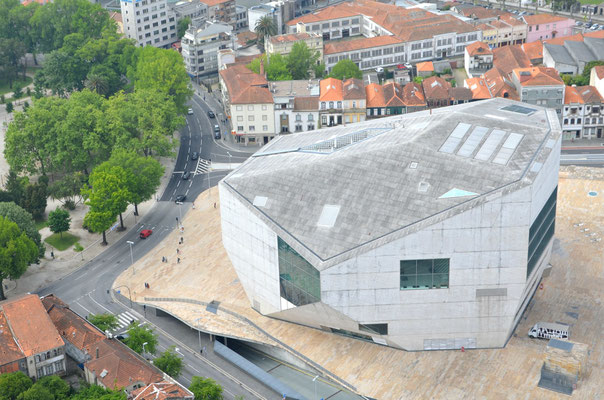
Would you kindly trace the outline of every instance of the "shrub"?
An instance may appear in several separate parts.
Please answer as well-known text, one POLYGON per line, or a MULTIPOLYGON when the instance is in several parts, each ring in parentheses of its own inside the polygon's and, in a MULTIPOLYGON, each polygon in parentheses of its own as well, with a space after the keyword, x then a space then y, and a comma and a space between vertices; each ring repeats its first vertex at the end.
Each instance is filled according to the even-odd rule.
POLYGON ((85 249, 78 243, 80 242, 76 242, 74 245, 74 251, 79 252, 83 251, 85 249))
POLYGON ((63 205, 64 208, 68 210, 74 210, 76 207, 76 205, 74 201, 75 200, 69 199, 68 200, 67 199, 63 205))

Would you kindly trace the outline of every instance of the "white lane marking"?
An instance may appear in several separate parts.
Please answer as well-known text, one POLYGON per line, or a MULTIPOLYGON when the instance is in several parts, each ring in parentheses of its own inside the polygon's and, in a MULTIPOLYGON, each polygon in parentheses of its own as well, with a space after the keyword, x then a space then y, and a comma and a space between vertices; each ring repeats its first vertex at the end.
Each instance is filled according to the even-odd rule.
POLYGON ((193 181, 190 181, 189 184, 189 189, 192 185, 193 181))
POLYGON ((191 365, 189 364, 188 366, 193 370, 197 372, 197 373, 201 373, 200 371, 191 365))
POLYGON ((188 195, 189 191, 189 189, 187 189, 185 193, 185 195, 188 195))
POLYGON ((111 310, 108 309, 99 303, 94 299, 90 295, 90 293, 88 293, 88 297, 94 302, 102 308, 106 310, 107 312, 112 313, 111 310))
POLYGON ((83 309, 89 314, 91 314, 93 313, 77 301, 75 303, 83 309))
POLYGON ((187 170, 188 162, 186 162, 184 168, 185 172, 187 170))
POLYGON ((177 188, 178 188, 181 182, 181 181, 180 179, 177 183, 177 188))

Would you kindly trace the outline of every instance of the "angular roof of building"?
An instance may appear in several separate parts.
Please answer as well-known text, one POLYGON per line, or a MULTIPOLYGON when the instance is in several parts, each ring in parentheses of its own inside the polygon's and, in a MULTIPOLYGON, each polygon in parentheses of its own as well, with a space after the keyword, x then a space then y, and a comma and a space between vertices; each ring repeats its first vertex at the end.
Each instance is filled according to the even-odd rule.
POLYGON ((514 100, 520 100, 519 96, 516 90, 501 73, 497 68, 493 68, 482 75, 488 87, 492 97, 497 97, 508 98, 514 100))
POLYGON ((310 79, 308 80, 297 80, 277 81, 273 81, 269 83, 273 97, 315 96, 319 96, 319 79, 310 79))
POLYGON ((315 96, 305 96, 301 97, 294 97, 294 111, 318 111, 319 107, 319 97, 315 96))
POLYGON ((493 56, 494 54, 493 63, 494 67, 499 69, 504 76, 508 76, 516 68, 524 68, 529 67, 532 65, 530 60, 526 54, 522 49, 520 45, 508 45, 493 49, 493 56))
POLYGON ((492 55, 493 53, 489 46, 485 43, 480 41, 476 41, 476 42, 469 44, 471 45, 466 46, 466 51, 470 56, 481 55, 492 55))
MULTIPOLYGON (((557 45, 548 43, 544 43, 543 46, 544 50, 548 52, 552 58, 556 63, 561 63, 569 65, 576 65, 576 63, 572 56, 569 52, 565 45, 557 45)), ((577 43, 582 43, 580 42, 574 42, 577 43)))
POLYGON ((377 108, 386 106, 386 99, 385 101, 383 86, 377 83, 372 83, 366 86, 365 85, 366 101, 366 108, 377 108))
POLYGON ((531 25, 535 25, 546 24, 565 21, 570 19, 567 17, 558 16, 550 14, 542 13, 543 14, 530 15, 526 15, 522 17, 526 24, 531 25))
POLYGON ((592 68, 595 70, 596 77, 599 79, 604 79, 604 65, 599 65, 601 66, 596 66, 592 68))
POLYGON ((572 103, 584 104, 584 100, 578 92, 576 87, 572 86, 567 86, 565 89, 564 104, 574 104, 572 103))
POLYGON ((467 86, 472 93, 472 98, 476 100, 488 99, 493 97, 484 78, 485 77, 475 77, 466 79, 464 85, 467 86))
POLYGON ((343 92, 342 81, 338 79, 332 78, 328 78, 320 81, 320 101, 343 101, 343 92))
POLYGON ((233 64, 218 72, 227 86, 231 104, 262 104, 273 103, 273 98, 268 88, 268 82, 264 76, 255 73, 242 64, 233 64))
POLYGON ((557 69, 545 67, 531 67, 527 68, 517 68, 513 70, 513 73, 518 81, 519 81, 521 86, 539 86, 560 85, 564 85, 563 81, 556 70, 557 69))
POLYGON ((389 45, 403 42, 394 36, 375 36, 377 37, 362 38, 337 42, 329 42, 324 45, 324 55, 346 52, 389 45))
POLYGON ((576 87, 577 92, 581 97, 584 103, 604 103, 604 98, 598 91, 595 87, 590 85, 585 85, 587 86, 582 86, 576 87))
POLYGON ((451 88, 451 84, 442 78, 437 76, 430 76, 422 81, 422 85, 424 94, 427 100, 448 100, 450 96, 449 95, 449 89, 451 88))
POLYGON ((423 62, 420 62, 416 64, 416 70, 419 72, 434 72, 434 66, 432 61, 427 61, 423 62))
POLYGON ((279 137, 272 141, 221 181, 221 190, 228 190, 302 256, 321 270, 473 208, 498 192, 518 189, 532 182, 538 169, 552 150, 561 132, 556 111, 503 99, 492 99, 358 123, 279 137), (442 196, 455 189, 475 193, 471 196, 459 197, 442 196), (254 202, 257 197, 267 198, 261 203, 254 202))
POLYGON ((305 40, 314 37, 310 34, 305 32, 299 33, 293 33, 277 35, 269 37, 269 41, 274 44, 283 43, 287 43, 296 42, 301 40, 305 40))
POLYGON ((449 96, 451 100, 460 101, 468 101, 473 99, 472 91, 464 87, 452 87, 450 88, 449 89, 449 96))
POLYGON ((225 3, 231 2, 235 3, 234 2, 233 0, 199 0, 200 2, 205 4, 208 6, 214 6, 225 3))
POLYGON ((64 342, 49 317, 38 296, 31 294, 8 299, 0 302, 0 311, 4 314, 8 327, 20 351, 27 357, 56 348, 63 346, 64 342))
POLYGON ((408 107, 425 107, 426 105, 425 97, 421 85, 415 82, 408 82, 403 88, 403 98, 404 104, 408 107))
MULTIPOLYGON (((4 313, 0 308, 0 365, 4 366, 12 363, 18 360, 25 358, 25 356, 20 349, 18 344, 13 336, 11 331, 8 327, 8 323, 4 313)), ((13 372, 19 369, 17 365, 12 371, 5 371, 8 372, 13 372)))
POLYGON ((153 383, 141 388, 134 390, 131 394, 133 400, 193 400, 195 396, 187 389, 177 383, 162 381, 163 382, 153 383))
POLYGON ((526 43, 522 44, 521 47, 531 62, 538 61, 540 62, 543 58, 543 42, 539 40, 534 42, 526 43))
POLYGON ((366 98, 364 86, 362 79, 350 78, 342 81, 343 99, 346 100, 360 100, 366 98))
POLYGON ((489 9, 479 6, 464 8, 460 10, 462 15, 473 18, 478 19, 488 19, 490 18, 495 19, 501 15, 506 14, 506 12, 498 9, 489 9))

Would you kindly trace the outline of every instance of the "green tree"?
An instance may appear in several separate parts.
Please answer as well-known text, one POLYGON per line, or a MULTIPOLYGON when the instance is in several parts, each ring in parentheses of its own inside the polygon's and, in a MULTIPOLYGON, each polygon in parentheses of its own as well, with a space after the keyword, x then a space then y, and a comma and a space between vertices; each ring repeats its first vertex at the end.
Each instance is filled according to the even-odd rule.
POLYGON ((296 80, 309 79, 310 73, 316 65, 320 55, 319 52, 311 50, 304 41, 299 41, 294 44, 287 58, 287 66, 290 73, 291 73, 292 79, 296 80))
POLYGON ((13 88, 13 83, 18 77, 18 73, 23 69, 22 62, 23 58, 26 53, 25 45, 17 38, 0 38, 0 71, 2 71, 2 76, 8 80, 9 88, 13 88))
POLYGON ((44 256, 45 248, 41 240, 41 236, 39 232, 36 228, 34 220, 31 214, 24 209, 13 202, 0 202, 0 216, 1 216, 17 224, 20 230, 24 232, 30 239, 34 241, 39 250, 39 256, 44 256))
POLYGON ((80 90, 84 87, 84 82, 88 70, 84 60, 75 55, 70 54, 66 51, 61 49, 52 52, 46 56, 43 69, 36 74, 39 82, 46 88, 50 89, 55 94, 64 97, 69 93, 80 90))
POLYGON ((196 400, 222 400, 223 398, 222 394, 223 390, 221 386, 215 382, 212 378, 205 378, 197 376, 193 376, 189 389, 194 395, 196 400))
POLYGON ((276 35, 278 31, 278 27, 273 18, 269 15, 266 15, 258 20, 257 21, 254 30, 257 35, 259 44, 263 49, 264 42, 266 37, 268 37, 276 35))
POLYGON ((48 186, 47 185, 48 179, 44 176, 39 178, 38 183, 27 185, 24 198, 21 206, 30 213, 31 213, 34 219, 42 219, 47 205, 47 199, 48 195, 47 190, 48 186))
POLYGON ((26 375, 20 371, 15 372, 0 374, 0 399, 5 400, 16 400, 20 394, 28 390, 33 384, 32 380, 26 375))
POLYGON ((105 389, 100 386, 96 385, 91 385, 82 389, 77 393, 71 396, 70 400, 126 400, 127 398, 126 393, 122 391, 116 390, 105 389))
POLYGON ((98 328, 103 331, 112 331, 118 327, 118 322, 117 318, 114 314, 106 313, 100 314, 90 314, 88 317, 88 321, 94 325, 98 328))
POLYGON ((106 246, 106 230, 110 228, 117 216, 121 214, 126 209, 130 195, 126 187, 125 172, 121 167, 102 166, 98 166, 91 174, 89 178, 90 187, 85 185, 82 189, 82 195, 86 200, 85 204, 91 208, 84 218, 84 223, 92 232, 102 233, 103 239, 102 243, 106 246))
POLYGON ((89 72, 84 83, 85 87, 90 90, 95 92, 100 95, 104 96, 108 94, 109 90, 109 84, 107 78, 99 73, 89 72))
POLYGON ((342 80, 352 78, 362 79, 362 73, 358 66, 351 60, 345 59, 337 62, 332 69, 329 77, 342 80))
POLYGON ((191 18, 187 16, 187 17, 178 20, 177 27, 177 35, 180 40, 184 35, 185 35, 186 31, 191 23, 191 18))
POLYGON ((179 53, 169 49, 162 49, 151 46, 137 47, 134 55, 133 66, 129 74, 134 84, 135 92, 144 89, 151 89, 171 98, 174 102, 179 112, 184 115, 188 108, 187 104, 193 93, 190 87, 190 80, 184 66, 184 62, 182 57, 179 53))
POLYGON ((14 108, 14 107, 11 101, 8 101, 5 106, 6 112, 10 114, 11 113, 13 112, 14 108))
POLYGON ((155 354, 157 344, 158 344, 157 336, 155 334, 152 329, 146 326, 139 326, 135 324, 131 324, 127 331, 128 336, 123 342, 134 351, 140 354, 143 352, 143 343, 147 343, 144 346, 147 353, 155 354))
POLYGON ((183 364, 182 360, 177 354, 174 349, 174 345, 164 352, 158 357, 153 361, 154 365, 162 371, 174 378, 177 378, 180 374, 182 370, 183 364))
POLYGON ((23 85, 19 83, 15 83, 13 87, 13 98, 16 99, 20 99, 23 95, 23 85))
POLYGON ((267 80, 274 81, 291 80, 292 76, 288 68, 286 58, 279 54, 272 54, 269 59, 271 61, 267 63, 267 56, 265 54, 253 60, 247 67, 256 73, 260 73, 260 67, 261 63, 264 63, 264 67, 266 74, 267 80))
POLYGON ((325 75, 326 69, 326 65, 322 60, 320 63, 313 66, 314 76, 315 78, 319 79, 324 77, 325 75))
POLYGON ((0 217, 0 301, 5 299, 2 282, 5 279, 17 279, 26 271, 29 264, 36 261, 38 257, 39 251, 34 241, 29 238, 24 232, 20 230, 17 224, 3 217, 0 217))
POLYGON ((51 184, 49 185, 48 192, 51 198, 61 201, 64 203, 71 201, 74 205, 77 197, 80 197, 80 190, 82 186, 86 181, 84 174, 80 172, 75 172, 73 173, 69 173, 60 179, 56 180, 51 184))
POLYGON ((53 396, 54 400, 69 400, 71 390, 70 385, 58 376, 54 375, 51 375, 40 378, 33 386, 40 386, 48 390, 53 396))
POLYGON ((164 171, 164 167, 156 160, 148 156, 141 156, 133 151, 129 151, 122 149, 116 149, 108 161, 110 165, 121 167, 126 173, 126 184, 130 195, 129 202, 135 206, 135 215, 138 215, 138 204, 152 198, 160 184, 160 181, 164 171))
POLYGON ((19 177, 17 173, 12 169, 10 169, 6 181, 5 188, 10 195, 12 200, 18 205, 22 205, 25 197, 26 188, 29 182, 28 178, 24 177, 19 177))
POLYGON ((59 233, 62 238, 62 233, 68 231, 70 227, 71 219, 69 215, 69 212, 61 208, 57 207, 54 211, 49 212, 48 222, 49 229, 54 233, 59 233))
POLYGON ((17 400, 54 400, 55 398, 51 392, 46 388, 40 385, 36 384, 27 390, 19 395, 17 400))

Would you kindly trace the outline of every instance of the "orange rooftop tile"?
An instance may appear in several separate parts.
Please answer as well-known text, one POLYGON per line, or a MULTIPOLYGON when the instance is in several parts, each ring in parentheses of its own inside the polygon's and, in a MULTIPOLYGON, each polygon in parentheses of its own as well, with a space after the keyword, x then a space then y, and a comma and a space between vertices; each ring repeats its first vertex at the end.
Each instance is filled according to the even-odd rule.
POLYGON ((466 46, 466 50, 470 56, 481 55, 488 55, 493 53, 487 44, 483 42, 478 41, 466 46))
POLYGON ((426 62, 421 62, 416 64, 417 71, 420 72, 433 72, 434 70, 433 62, 432 61, 428 61, 426 62))
POLYGON ((331 54, 352 51, 389 45, 403 42, 401 40, 393 36, 376 36, 378 37, 363 38, 352 40, 337 42, 332 42, 325 44, 324 50, 324 54, 331 54))
POLYGON ((343 101, 343 88, 342 81, 334 78, 328 78, 320 81, 320 101, 343 101))

